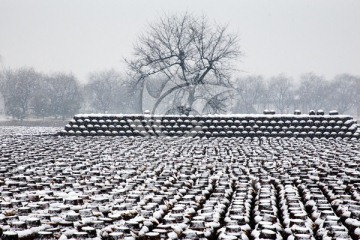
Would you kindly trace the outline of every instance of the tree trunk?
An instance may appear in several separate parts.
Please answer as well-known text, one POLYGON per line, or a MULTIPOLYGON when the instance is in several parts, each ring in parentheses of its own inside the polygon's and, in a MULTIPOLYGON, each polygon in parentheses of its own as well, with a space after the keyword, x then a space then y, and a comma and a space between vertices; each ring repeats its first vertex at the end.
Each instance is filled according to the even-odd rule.
POLYGON ((132 107, 131 112, 136 113, 143 113, 143 102, 145 82, 143 79, 139 84, 138 82, 138 87, 135 88, 130 91, 134 91, 132 93, 128 92, 129 96, 128 97, 134 100, 132 102, 132 107))
POLYGON ((192 109, 192 106, 195 100, 195 86, 190 86, 189 89, 188 104, 187 102, 188 106, 186 106, 192 109))

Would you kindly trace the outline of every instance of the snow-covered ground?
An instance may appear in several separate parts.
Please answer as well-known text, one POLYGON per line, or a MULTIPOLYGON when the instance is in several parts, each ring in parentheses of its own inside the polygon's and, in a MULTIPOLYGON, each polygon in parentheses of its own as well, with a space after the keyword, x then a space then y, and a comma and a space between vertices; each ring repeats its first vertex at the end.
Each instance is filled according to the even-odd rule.
POLYGON ((62 130, 62 128, 56 127, 35 127, 15 126, 0 126, 0 135, 32 135, 51 134, 55 134, 62 130))
POLYGON ((92 137, 56 136, 57 128, 42 128, 2 127, 0 131, 0 227, 5 235, 17 235, 22 239, 32 239, 37 236, 60 239, 123 239, 244 239, 358 239, 360 230, 360 141, 353 139, 251 138, 168 138, 113 137, 97 136, 92 137))

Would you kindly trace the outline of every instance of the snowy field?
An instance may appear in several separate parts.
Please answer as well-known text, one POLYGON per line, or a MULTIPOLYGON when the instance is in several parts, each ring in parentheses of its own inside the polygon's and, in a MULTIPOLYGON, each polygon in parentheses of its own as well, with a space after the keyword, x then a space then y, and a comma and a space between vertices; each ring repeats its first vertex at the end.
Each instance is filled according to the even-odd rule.
POLYGON ((249 138, 151 138, 54 136, 60 128, 44 128, 0 127, 1 158, 0 163, 0 226, 3 239, 67 239, 360 239, 360 141, 355 139, 249 138))
POLYGON ((56 127, 35 127, 15 126, 10 126, 12 127, 4 126, 0 126, 0 135, 42 135, 55 134, 60 131, 62 130, 62 128, 56 127))

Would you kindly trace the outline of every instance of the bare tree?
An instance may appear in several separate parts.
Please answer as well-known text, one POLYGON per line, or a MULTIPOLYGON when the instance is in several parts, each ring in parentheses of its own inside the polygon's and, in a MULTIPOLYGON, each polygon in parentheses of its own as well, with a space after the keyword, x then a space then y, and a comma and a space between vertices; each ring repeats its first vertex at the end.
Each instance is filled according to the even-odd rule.
POLYGON ((1 92, 3 96, 4 100, 5 109, 5 113, 17 119, 22 120, 27 116, 30 102, 34 92, 37 87, 38 83, 38 79, 40 78, 40 74, 36 72, 31 68, 21 68, 16 70, 7 70, 3 71, 1 85, 1 92))
POLYGON ((38 117, 42 117, 43 118, 52 116, 53 112, 53 108, 51 100, 54 93, 51 88, 51 84, 49 81, 49 77, 44 75, 40 75, 42 76, 38 79, 38 83, 36 88, 33 93, 32 96, 30 104, 34 114, 38 117))
POLYGON ((237 79, 235 83, 235 87, 237 95, 236 104, 233 111, 244 113, 257 113, 256 106, 260 104, 263 97, 266 93, 266 86, 265 82, 261 76, 257 75, 252 75, 254 76, 249 76, 237 79))
POLYGON ((360 103, 359 98, 360 82, 360 78, 352 75, 346 74, 342 74, 335 77, 333 81, 331 81, 331 102, 333 107, 337 109, 339 113, 343 113, 343 114, 347 112, 351 109, 357 107, 356 104, 360 103))
POLYGON ((199 86, 203 85, 216 86, 230 86, 229 81, 231 73, 233 69, 233 63, 240 55, 237 36, 229 33, 226 26, 210 25, 209 21, 204 17, 196 17, 188 13, 181 15, 164 16, 158 23, 151 24, 148 31, 140 37, 138 42, 135 47, 135 54, 134 59, 127 61, 130 68, 137 80, 135 85, 140 87, 140 92, 144 90, 144 82, 148 81, 149 77, 165 79, 162 85, 161 93, 153 107, 153 113, 155 112, 159 104, 168 96, 175 93, 177 91, 181 93, 183 99, 180 103, 188 108, 193 108, 194 103, 199 95, 199 86))
POLYGON ((268 91, 269 97, 271 102, 279 112, 280 113, 285 113, 289 112, 287 110, 291 105, 293 101, 293 87, 292 80, 288 77, 283 74, 281 74, 277 76, 270 79, 269 84, 268 91))
POLYGON ((68 74, 59 72, 48 76, 47 81, 49 85, 49 90, 51 94, 50 96, 51 102, 51 110, 52 115, 56 117, 60 117, 64 120, 66 117, 70 117, 79 111, 81 104, 82 100, 83 100, 78 82, 72 74, 68 74))
POLYGON ((125 98, 123 88, 123 79, 121 78, 120 74, 113 70, 106 70, 108 71, 103 71, 91 73, 89 77, 89 83, 85 87, 88 96, 88 100, 95 111, 105 113, 113 111, 117 111, 121 109, 122 102, 125 98))
POLYGON ((327 107, 329 99, 329 83, 321 76, 317 75, 313 73, 306 73, 301 76, 300 86, 297 91, 299 99, 298 98, 299 103, 302 107, 302 110, 307 111, 311 109, 317 110, 318 109, 323 109, 327 107))

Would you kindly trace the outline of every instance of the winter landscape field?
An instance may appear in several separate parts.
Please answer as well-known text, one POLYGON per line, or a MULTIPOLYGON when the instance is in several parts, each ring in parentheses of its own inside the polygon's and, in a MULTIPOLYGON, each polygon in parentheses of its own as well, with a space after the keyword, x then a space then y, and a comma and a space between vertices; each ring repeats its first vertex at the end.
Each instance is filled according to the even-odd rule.
POLYGON ((360 0, 276 0, 178 1, 158 0, 108 1, 90 0, 0 0, 0 240, 72 239, 117 240, 270 240, 360 240, 360 0))
POLYGON ((62 128, 0 127, 0 144, 1 151, 0 172, 1 209, 0 224, 2 239, 360 239, 360 144, 357 138, 231 137, 194 137, 159 137, 95 136, 62 136, 56 135, 62 128))

